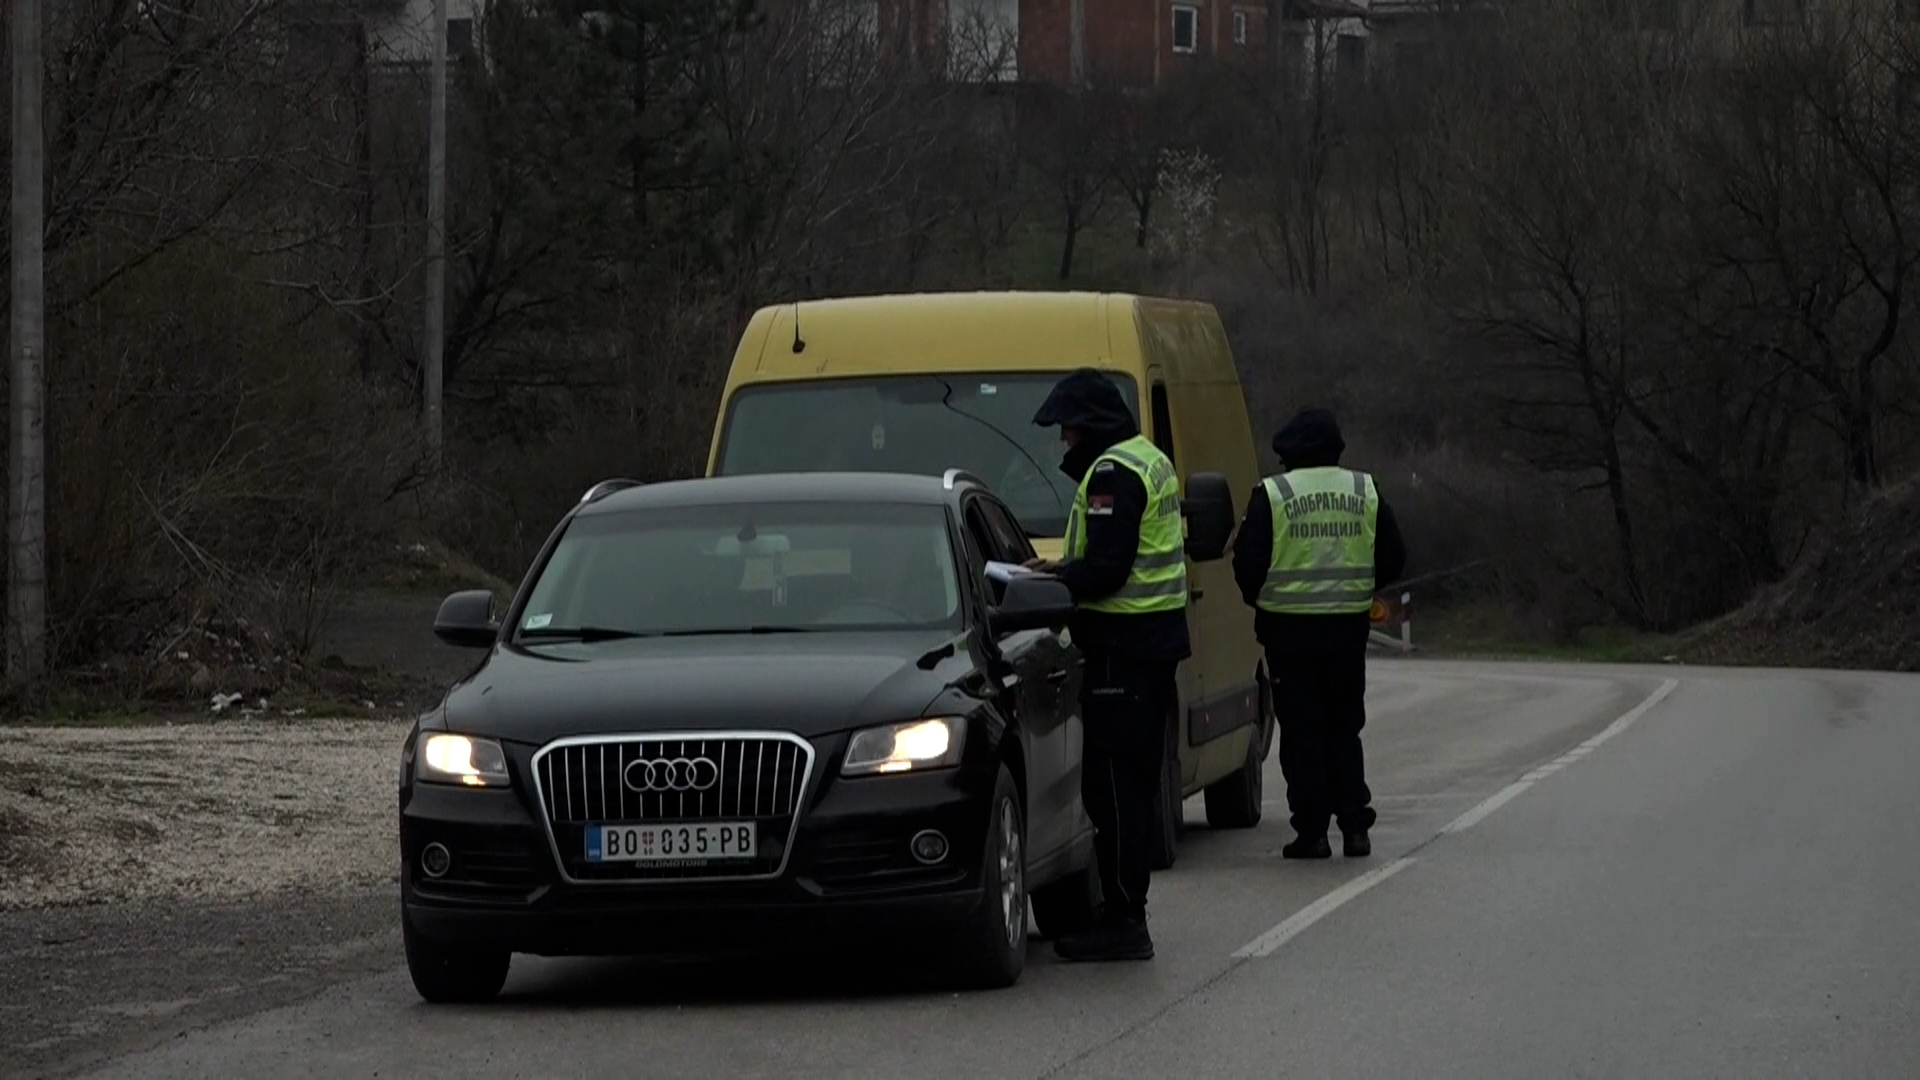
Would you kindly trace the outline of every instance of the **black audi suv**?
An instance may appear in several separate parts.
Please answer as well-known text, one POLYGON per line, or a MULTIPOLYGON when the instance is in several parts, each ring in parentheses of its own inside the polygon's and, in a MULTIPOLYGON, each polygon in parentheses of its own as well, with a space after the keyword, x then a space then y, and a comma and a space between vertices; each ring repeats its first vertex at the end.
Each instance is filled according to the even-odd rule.
POLYGON ((1012 985, 1025 966, 1029 901, 1040 933, 1060 935, 1091 919, 1099 899, 1089 823, 1081 806, 1077 659, 1067 632, 1072 600, 1057 579, 1018 571, 1033 551, 1008 509, 978 481, 958 472, 942 476, 811 474, 597 485, 560 521, 502 616, 487 591, 455 593, 443 602, 434 629, 444 642, 486 650, 485 658, 407 736, 399 779, 404 941, 414 985, 428 1001, 489 1000, 504 984, 512 955, 708 954, 807 943, 898 940, 894 955, 947 966, 971 986, 1012 985))

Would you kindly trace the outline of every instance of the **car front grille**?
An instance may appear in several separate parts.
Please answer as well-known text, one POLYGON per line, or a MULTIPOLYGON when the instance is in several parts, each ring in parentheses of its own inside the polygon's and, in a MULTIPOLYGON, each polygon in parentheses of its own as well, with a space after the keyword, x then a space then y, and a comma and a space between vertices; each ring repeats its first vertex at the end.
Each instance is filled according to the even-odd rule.
POLYGON ((784 868, 799 809, 812 772, 813 746, 798 737, 772 732, 622 736, 567 740, 544 747, 532 760, 540 801, 563 873, 576 882, 682 881, 774 877, 784 868), (619 824, 750 823, 756 823, 757 849, 753 859, 716 861, 701 865, 659 865, 589 862, 586 857, 588 826, 619 824))

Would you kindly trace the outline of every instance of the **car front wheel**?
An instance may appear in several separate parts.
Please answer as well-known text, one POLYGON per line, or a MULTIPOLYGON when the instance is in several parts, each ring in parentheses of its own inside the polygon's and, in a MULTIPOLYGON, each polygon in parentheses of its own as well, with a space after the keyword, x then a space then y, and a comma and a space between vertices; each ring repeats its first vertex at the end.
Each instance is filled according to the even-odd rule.
POLYGON ((984 849, 982 881, 983 900, 961 936, 960 976, 967 986, 982 989, 1001 989, 1017 983, 1024 969, 1027 947, 1027 906, 1024 821, 1018 792, 1009 769, 1004 764, 999 767, 984 849))
POLYGON ((435 942, 420 934, 403 915, 403 942, 409 973, 419 995, 427 1002, 437 1004, 481 1003, 494 999, 503 987, 510 969, 511 955, 508 951, 478 947, 452 947, 435 942))

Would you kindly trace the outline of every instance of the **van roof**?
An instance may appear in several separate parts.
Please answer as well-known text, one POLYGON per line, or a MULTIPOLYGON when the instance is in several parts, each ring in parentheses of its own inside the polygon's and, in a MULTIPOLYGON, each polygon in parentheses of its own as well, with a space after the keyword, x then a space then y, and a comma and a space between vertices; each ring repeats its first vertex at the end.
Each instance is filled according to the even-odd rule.
POLYGON ((876 504, 943 505, 956 497, 957 490, 981 485, 979 480, 961 473, 950 485, 945 477, 914 474, 810 472, 682 479, 639 485, 614 491, 579 508, 578 516, 639 510, 744 504, 834 502, 876 504))
POLYGON ((1108 320, 1115 305, 1133 306, 1139 298, 1126 293, 1002 291, 895 294, 805 301, 762 308, 755 321, 767 320, 767 336, 756 365, 741 365, 736 374, 756 379, 881 374, 899 370, 908 357, 915 368, 979 371, 1037 370, 1034 357, 1046 356, 1046 370, 1063 371, 1084 366, 1114 368, 1108 320), (796 311, 802 351, 794 352, 796 311))

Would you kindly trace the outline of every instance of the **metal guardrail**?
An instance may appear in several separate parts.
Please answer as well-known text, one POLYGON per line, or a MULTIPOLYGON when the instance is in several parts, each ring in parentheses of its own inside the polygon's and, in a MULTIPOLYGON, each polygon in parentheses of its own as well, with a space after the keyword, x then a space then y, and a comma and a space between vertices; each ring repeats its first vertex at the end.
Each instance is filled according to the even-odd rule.
POLYGON ((1490 564, 1492 560, 1483 559, 1395 583, 1397 599, 1390 598, 1386 592, 1376 594, 1370 614, 1371 627, 1369 645, 1404 653, 1416 651, 1411 632, 1413 597, 1411 586, 1458 575, 1490 564))
POLYGON ((1396 603, 1379 595, 1375 596, 1370 614, 1371 625, 1369 644, 1408 654, 1415 650, 1411 634, 1411 615, 1412 595, 1411 591, 1401 591, 1396 603))

